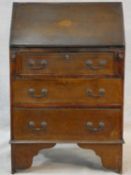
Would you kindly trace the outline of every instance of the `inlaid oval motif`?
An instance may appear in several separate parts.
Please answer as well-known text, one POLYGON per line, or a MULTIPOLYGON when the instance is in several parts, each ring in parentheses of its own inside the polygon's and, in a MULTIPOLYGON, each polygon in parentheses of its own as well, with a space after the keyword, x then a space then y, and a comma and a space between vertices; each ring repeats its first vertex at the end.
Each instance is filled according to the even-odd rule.
POLYGON ((73 22, 69 19, 65 19, 58 21, 58 25, 61 27, 70 27, 71 26, 73 22))

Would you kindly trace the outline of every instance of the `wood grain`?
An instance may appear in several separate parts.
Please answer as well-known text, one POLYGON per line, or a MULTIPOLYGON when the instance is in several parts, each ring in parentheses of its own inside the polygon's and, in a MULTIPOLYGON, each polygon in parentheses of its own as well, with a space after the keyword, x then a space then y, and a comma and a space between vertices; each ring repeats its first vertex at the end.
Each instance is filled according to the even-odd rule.
POLYGON ((10 83, 11 123, 11 144, 12 174, 19 170, 29 168, 32 162, 33 156, 37 154, 40 149, 53 147, 57 143, 78 143, 79 146, 86 149, 93 149, 102 158, 103 166, 106 168, 120 173, 122 169, 123 120, 124 76, 125 49, 123 23, 122 3, 55 3, 14 3, 13 8, 10 43, 10 83), (100 95, 100 89, 104 90, 104 95, 100 95), (104 66, 100 66, 103 61, 107 63, 104 66), (92 90, 90 94, 86 91, 92 90))
POLYGON ((10 43, 11 47, 54 47, 52 46, 58 47, 60 46, 71 47, 75 46, 80 47, 85 47, 83 46, 89 47, 120 46, 124 46, 124 39, 122 9, 122 4, 118 2, 114 3, 115 2, 101 3, 100 2, 94 3, 69 3, 16 3, 14 4, 12 28, 11 33, 11 41, 10 43))
POLYGON ((101 106, 109 106, 113 104, 118 105, 122 104, 122 80, 118 78, 116 79, 102 79, 98 78, 90 79, 72 79, 64 78, 62 79, 58 78, 54 79, 50 79, 46 79, 41 81, 35 80, 26 80, 20 79, 13 81, 13 87, 12 85, 13 90, 14 98, 13 104, 19 106, 31 104, 35 107, 43 106, 43 107, 51 106, 72 105, 76 106, 74 105, 101 106), (46 89, 48 91, 46 97, 37 98, 37 96, 41 96, 41 93, 42 89, 46 89), (99 97, 96 97, 88 96, 87 93, 88 89, 92 89, 93 96, 98 96, 99 97), (105 92, 104 96, 100 97, 99 96, 99 92, 100 88, 105 90, 105 92), (35 90, 34 95, 36 98, 31 96, 29 93, 29 89, 33 89, 32 88, 35 90))
POLYGON ((117 65, 117 60, 113 52, 84 52, 70 52, 50 53, 32 52, 28 53, 24 52, 23 53, 19 53, 17 54, 16 63, 16 75, 28 77, 28 76, 32 76, 33 77, 37 75, 38 77, 41 76, 71 76, 69 75, 76 76, 81 75, 85 76, 98 75, 106 75, 111 76, 120 74, 117 65), (91 62, 91 66, 88 66, 87 62, 91 62), (45 60, 46 64, 42 64, 45 60), (102 65, 102 63, 103 62, 106 64, 102 65))
POLYGON ((101 158, 104 168, 106 168, 106 169, 114 171, 118 173, 122 173, 122 145, 120 144, 115 144, 109 145, 107 144, 103 145, 97 144, 99 145, 95 144, 79 144, 77 145, 81 147, 82 148, 87 149, 91 149, 95 151, 101 158))
POLYGON ((122 121, 122 119, 121 110, 117 109, 112 110, 108 109, 53 109, 31 109, 27 109, 19 110, 15 109, 13 113, 13 122, 12 127, 14 128, 13 131, 13 138, 11 139, 20 140, 33 140, 31 139, 37 140, 52 141, 50 140, 64 141, 68 141, 72 142, 77 140, 92 141, 113 141, 121 139, 122 121), (92 129, 94 128, 98 129, 98 131, 92 131, 86 126, 87 122, 92 122, 92 129), (47 125, 44 129, 38 130, 34 130, 37 128, 41 128, 41 124, 43 121, 47 123, 47 125), (29 121, 33 121, 35 124, 34 128, 29 127, 29 121), (99 126, 100 122, 101 122, 105 123, 103 128, 99 130, 99 126))
POLYGON ((12 161, 12 174, 13 174, 19 170, 21 170, 29 168, 31 165, 33 160, 33 156, 34 156, 42 149, 47 149, 52 147, 56 145, 52 143, 53 144, 49 143, 50 144, 46 143, 48 144, 25 144, 11 145, 11 149, 12 161))

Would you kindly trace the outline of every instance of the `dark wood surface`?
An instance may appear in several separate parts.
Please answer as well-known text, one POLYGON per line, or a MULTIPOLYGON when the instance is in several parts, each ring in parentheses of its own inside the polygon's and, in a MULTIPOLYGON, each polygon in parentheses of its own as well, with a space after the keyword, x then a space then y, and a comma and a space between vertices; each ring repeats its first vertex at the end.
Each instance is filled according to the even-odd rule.
POLYGON ((123 20, 121 3, 115 3, 57 3, 51 4, 53 3, 15 3, 14 6, 12 21, 11 40, 10 44, 17 47, 22 46, 30 47, 35 46, 35 47, 66 46, 99 46, 97 47, 104 46, 124 46, 123 25, 123 20))
POLYGON ((36 75, 45 77, 46 76, 75 76, 82 75, 80 76, 95 75, 100 75, 115 76, 119 75, 119 68, 117 64, 118 60, 113 52, 65 52, 53 53, 47 52, 49 53, 32 52, 26 53, 28 52, 22 52, 17 54, 16 73, 17 75, 26 76, 32 76, 32 77, 36 76, 36 75))
MULTIPOLYGON (((104 167, 104 171, 105 169, 109 169, 118 173, 121 173, 122 171, 122 145, 118 144, 82 144, 78 144, 79 147, 89 150, 90 149, 94 150, 96 154, 100 156, 104 167)), ((46 144, 42 144, 36 143, 38 144, 13 144, 12 147, 12 173, 14 173, 21 170, 26 169, 30 167, 32 163, 33 157, 38 154, 38 152, 42 149, 46 149, 51 148, 56 145, 55 144, 55 143, 46 144)))
POLYGON ((92 149, 100 156, 104 167, 117 172, 122 172, 122 155, 123 133, 123 103, 124 81, 124 61, 125 53, 123 24, 122 7, 122 3, 14 3, 12 21, 10 48, 10 67, 11 99, 11 142, 12 174, 18 170, 29 168, 32 162, 33 156, 37 154, 40 149, 53 147, 57 143, 61 142, 74 143, 78 144, 81 148, 92 149), (100 95, 100 89, 104 89, 104 94, 100 95), (91 93, 87 93, 88 89, 92 90, 91 93))
POLYGON ((88 79, 73 79, 63 78, 61 79, 57 78, 55 79, 47 79, 39 81, 37 80, 24 80, 20 79, 13 81, 12 87, 12 89, 13 87, 14 103, 12 103, 18 107, 23 105, 24 107, 29 105, 29 104, 34 106, 32 107, 42 107, 55 106, 59 107, 64 105, 69 106, 83 105, 90 106, 97 106, 101 107, 105 106, 109 107, 115 105, 122 105, 122 81, 120 78, 112 79, 102 79, 98 78, 88 79), (45 89, 47 92, 46 96, 42 96, 42 89, 45 89), (100 90, 102 89, 105 91, 103 96, 100 96, 100 90), (32 96, 29 92, 30 89, 34 89, 34 92, 32 96), (92 90, 92 94, 88 96, 88 90, 92 90))
POLYGON ((16 109, 13 112, 14 117, 13 120, 13 128, 14 126, 13 135, 13 139, 16 140, 43 140, 47 142, 49 141, 57 140, 57 142, 64 140, 65 141, 71 141, 76 140, 83 141, 81 140, 88 141, 106 141, 104 140, 109 141, 121 140, 122 124, 122 119, 121 110, 119 109, 112 109, 114 110, 106 109, 72 109, 68 108, 68 109, 25 109, 22 110, 16 109), (40 126, 42 122, 46 122, 47 124, 44 129, 40 126), (30 122, 34 122, 35 126, 32 128, 29 126, 30 122), (92 128, 88 128, 87 124, 89 122, 93 123, 92 124, 92 128), (104 122, 104 126, 100 129, 100 122, 104 122), (94 131, 94 128, 96 128, 96 131, 94 131))
POLYGON ((102 145, 98 144, 78 144, 81 148, 88 149, 93 149, 96 153, 98 155, 101 157, 101 160, 103 164, 104 168, 109 169, 121 174, 122 172, 122 145, 118 144, 111 144, 113 145, 105 144, 102 145))
POLYGON ((56 145, 52 143, 51 143, 49 144, 32 144, 30 145, 26 144, 16 145, 12 145, 11 149, 12 159, 12 174, 17 172, 19 169, 19 171, 25 169, 29 168, 31 165, 33 160, 33 156, 37 155, 38 153, 41 149, 46 149, 51 148, 56 145))

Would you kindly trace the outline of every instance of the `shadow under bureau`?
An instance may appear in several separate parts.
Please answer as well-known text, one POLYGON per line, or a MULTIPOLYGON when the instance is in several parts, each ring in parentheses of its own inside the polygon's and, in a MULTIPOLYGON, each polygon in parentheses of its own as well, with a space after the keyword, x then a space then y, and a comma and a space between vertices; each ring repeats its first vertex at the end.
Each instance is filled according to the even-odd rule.
POLYGON ((124 41, 123 22, 122 7, 121 3, 28 3, 14 3, 13 8, 10 44, 10 72, 11 94, 11 142, 12 174, 18 170, 29 168, 32 163, 33 156, 37 154, 40 149, 53 147, 57 143, 75 143, 82 148, 87 149, 93 149, 101 158, 104 167, 117 172, 121 172, 122 168, 123 121, 123 98, 124 64, 124 54, 125 50, 124 41))

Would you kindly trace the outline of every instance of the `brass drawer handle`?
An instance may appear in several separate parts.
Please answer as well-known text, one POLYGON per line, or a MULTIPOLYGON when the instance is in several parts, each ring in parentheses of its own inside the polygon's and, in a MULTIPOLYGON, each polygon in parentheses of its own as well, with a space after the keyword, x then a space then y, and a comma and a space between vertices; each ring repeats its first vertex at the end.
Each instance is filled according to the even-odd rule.
POLYGON ((48 62, 48 61, 44 59, 42 60, 36 60, 30 59, 28 63, 28 67, 29 65, 30 69, 35 70, 39 70, 43 69, 47 66, 48 62))
POLYGON ((38 131, 45 130, 47 126, 47 122, 43 121, 40 123, 40 127, 35 127, 35 122, 33 121, 29 121, 28 125, 28 129, 29 128, 33 131, 38 131))
POLYGON ((41 89, 40 95, 35 95, 35 89, 34 88, 30 88, 29 90, 28 88, 28 93, 30 97, 35 98, 40 98, 47 97, 48 90, 43 88, 44 89, 41 89))
POLYGON ((93 132, 97 132, 102 130, 106 127, 105 126, 104 122, 100 121, 102 122, 99 122, 97 129, 96 127, 93 127, 93 123, 91 122, 87 122, 86 124, 86 128, 91 131, 93 132))
POLYGON ((91 60, 87 60, 85 63, 88 69, 92 70, 96 70, 103 69, 107 63, 107 61, 105 60, 100 60, 98 65, 96 66, 97 65, 93 65, 93 61, 91 60))
POLYGON ((99 97, 103 97, 105 94, 105 89, 101 88, 98 90, 98 95, 93 94, 93 90, 91 89, 87 89, 86 91, 86 95, 89 97, 95 97, 95 98, 99 97))

